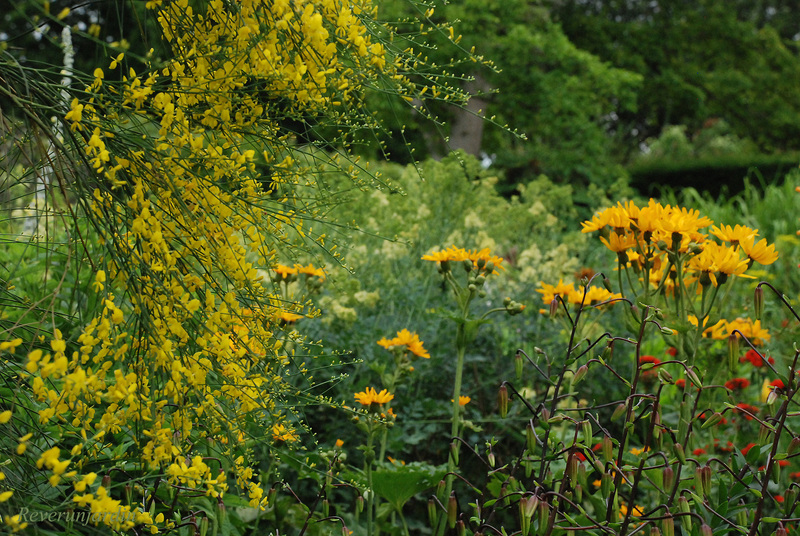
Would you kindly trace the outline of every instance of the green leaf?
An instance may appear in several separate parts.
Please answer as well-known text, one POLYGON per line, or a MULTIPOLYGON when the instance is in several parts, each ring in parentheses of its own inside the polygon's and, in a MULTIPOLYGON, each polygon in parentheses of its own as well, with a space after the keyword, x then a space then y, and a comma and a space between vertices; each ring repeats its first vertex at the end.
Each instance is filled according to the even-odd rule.
POLYGON ((446 470, 443 466, 434 466, 420 462, 415 462, 404 465, 397 465, 393 464, 376 469, 373 473, 373 489, 375 493, 390 503, 400 513, 406 502, 416 494, 434 486, 444 477, 446 470))

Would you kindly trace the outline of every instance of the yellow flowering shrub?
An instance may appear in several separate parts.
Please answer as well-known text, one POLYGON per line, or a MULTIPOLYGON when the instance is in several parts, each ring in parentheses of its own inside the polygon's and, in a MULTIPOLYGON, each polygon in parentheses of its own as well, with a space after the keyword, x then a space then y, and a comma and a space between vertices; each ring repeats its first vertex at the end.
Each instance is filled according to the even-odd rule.
MULTIPOLYGON (((148 524, 155 531, 172 526, 185 513, 156 496, 160 481, 182 496, 197 494, 219 499, 236 490, 253 508, 266 508, 267 498, 253 452, 254 430, 273 445, 291 447, 301 441, 302 423, 294 409, 301 399, 325 404, 308 393, 309 373, 287 342, 283 329, 307 312, 306 295, 287 291, 289 275, 325 280, 325 271, 310 265, 279 266, 278 255, 307 240, 328 247, 311 226, 319 211, 294 194, 297 185, 314 185, 317 160, 355 176, 355 158, 347 152, 348 133, 370 123, 363 95, 372 88, 406 96, 425 93, 403 73, 419 60, 413 51, 390 51, 392 28, 377 22, 377 8, 368 0, 312 0, 303 2, 211 1, 199 12, 186 0, 146 2, 171 53, 166 60, 130 58, 121 47, 114 51, 106 68, 96 68, 82 91, 76 91, 64 113, 64 144, 53 137, 59 151, 76 165, 64 199, 87 226, 81 253, 91 257, 93 277, 88 283, 98 306, 74 334, 53 327, 41 340, 23 340, 10 332, 0 351, 9 355, 21 346, 25 355, 17 358, 20 395, 36 420, 17 423, 34 435, 20 442, 16 452, 76 506, 99 514, 126 510, 131 516, 94 518, 117 531, 148 524), (288 125, 292 121, 341 129, 330 141, 338 152, 312 151, 288 125), (125 480, 139 485, 142 501, 122 503, 108 471, 124 463, 125 480), (36 434, 35 426, 52 431, 47 442, 36 434)), ((462 99, 454 89, 437 88, 438 98, 462 99)), ((12 516, 4 520, 14 531, 25 527, 12 516)))

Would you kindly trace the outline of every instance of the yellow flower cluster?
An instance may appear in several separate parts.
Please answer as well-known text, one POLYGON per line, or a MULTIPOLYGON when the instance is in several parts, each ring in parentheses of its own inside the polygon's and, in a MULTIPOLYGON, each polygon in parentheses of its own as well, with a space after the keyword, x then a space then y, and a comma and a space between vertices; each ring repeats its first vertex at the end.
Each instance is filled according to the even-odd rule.
MULTIPOLYGON (((557 285, 552 285, 540 282, 541 288, 536 291, 542 294, 542 299, 545 304, 551 304, 558 295, 565 301, 570 304, 578 305, 583 304, 588 305, 592 305, 613 300, 617 300, 622 298, 621 294, 617 293, 613 293, 603 288, 592 286, 585 289, 576 289, 572 283, 565 283, 561 279, 557 285)), ((546 312, 544 309, 539 312, 546 312)))
POLYGON ((361 392, 355 394, 355 399, 361 404, 368 407, 374 404, 377 405, 382 405, 391 401, 395 396, 385 389, 378 392, 372 387, 367 387, 365 391, 361 392))
MULTIPOLYGON (((704 329, 703 336, 717 340, 727 340, 731 334, 737 331, 747 338, 750 342, 757 346, 761 345, 770 340, 771 336, 768 330, 762 327, 760 320, 753 320, 749 318, 738 318, 731 321, 722 319, 713 325, 704 329)), ((689 315, 688 320, 693 326, 697 327, 698 321, 695 315, 689 315)))
MULTIPOLYGON (((453 245, 444 250, 435 251, 423 256, 422 260, 432 261, 440 263, 447 262, 452 262, 471 261, 476 269, 482 269, 485 264, 491 262, 494 267, 504 269, 502 265, 503 258, 491 254, 490 250, 486 248, 479 250, 470 250, 457 247, 453 245)), ((497 273, 496 270, 490 270, 491 273, 497 273)))
POLYGON ((600 239, 607 248, 616 253, 624 266, 648 273, 648 283, 670 291, 673 279, 668 276, 681 270, 685 285, 697 280, 704 286, 711 284, 716 286, 725 282, 729 276, 742 276, 755 261, 764 265, 774 263, 778 256, 773 245, 769 245, 765 239, 757 240, 758 231, 741 225, 712 227, 711 234, 722 242, 711 240, 701 229, 713 224, 712 219, 700 215, 698 211, 680 207, 664 206, 651 199, 647 205, 640 208, 631 201, 600 211, 590 220, 582 223, 584 233, 601 231, 600 239))
POLYGON ((305 275, 310 277, 314 276, 324 280, 326 276, 324 270, 321 268, 315 268, 311 263, 307 266, 303 266, 299 264, 296 264, 292 267, 280 264, 278 264, 274 269, 274 271, 281 280, 286 280, 295 275, 305 275))
POLYGON ((423 347, 423 343, 419 338, 418 334, 409 332, 406 328, 397 332, 397 336, 392 339, 383 338, 378 341, 377 344, 387 349, 390 349, 398 347, 405 347, 408 351, 417 356, 428 359, 430 358, 430 354, 423 347))
MULTIPOLYGON (((347 124, 349 113, 360 106, 364 88, 379 79, 394 80, 395 90, 404 83, 381 43, 375 42, 375 12, 369 0, 239 1, 211 0, 202 12, 195 12, 187 0, 148 2, 172 51, 168 60, 141 73, 125 67, 125 53, 116 54, 107 69, 123 71, 113 78, 98 68, 83 97, 74 99, 64 119, 81 142, 89 176, 76 181, 76 188, 87 188, 102 255, 93 285, 102 306, 74 340, 68 341, 56 329, 48 346, 31 350, 25 364, 41 423, 61 431, 37 464, 55 487, 66 478, 77 479, 76 491, 83 492, 93 483, 66 469, 92 464, 117 462, 109 443, 131 441, 143 473, 165 474, 176 489, 193 488, 215 497, 228 491, 225 474, 213 475, 198 453, 213 449, 216 457, 229 460, 238 485, 254 507, 265 507, 266 496, 249 461, 252 457, 245 442, 226 441, 258 422, 275 444, 295 443, 300 437, 275 399, 294 396, 290 378, 298 372, 285 353, 278 323, 296 320, 272 285, 259 274, 275 264, 277 249, 312 231, 303 227, 304 208, 290 193, 308 172, 295 158, 290 133, 283 129, 280 119, 299 114, 327 114, 335 124, 347 124), (255 163, 271 166, 270 185, 265 187, 255 163), (79 444, 71 459, 59 459, 62 447, 79 444)), ((76 498, 77 503, 99 513, 120 510, 119 502, 110 497, 111 489, 101 488, 76 498)), ((276 273, 326 277, 319 267, 277 267, 276 273)), ((22 340, 0 342, 0 351, 12 353, 22 340)), ((392 398, 382 391, 375 400, 392 398)), ((117 531, 131 526, 109 524, 117 531)))

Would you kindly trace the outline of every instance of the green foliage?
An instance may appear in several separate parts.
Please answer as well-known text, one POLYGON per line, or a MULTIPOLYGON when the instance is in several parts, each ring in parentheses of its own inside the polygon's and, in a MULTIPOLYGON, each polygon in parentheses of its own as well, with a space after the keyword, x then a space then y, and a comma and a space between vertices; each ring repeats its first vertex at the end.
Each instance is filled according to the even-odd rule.
MULTIPOLYGON (((517 183, 527 182, 543 173, 555 182, 580 185, 595 184, 605 191, 626 173, 615 161, 613 138, 607 127, 609 116, 636 109, 637 93, 642 82, 639 75, 612 66, 573 45, 558 24, 552 22, 545 7, 523 0, 500 2, 469 1, 435 4, 434 21, 455 21, 453 37, 442 31, 431 31, 432 45, 424 54, 439 64, 448 64, 455 49, 470 50, 492 61, 462 65, 466 77, 453 82, 475 95, 475 105, 463 110, 434 100, 422 100, 422 107, 448 124, 439 131, 448 136, 449 144, 443 147, 439 137, 418 128, 418 115, 395 108, 385 113, 399 114, 406 126, 402 137, 416 145, 415 157, 438 155, 469 145, 476 156, 484 153, 492 157, 497 168, 509 171, 497 187, 510 196, 517 183), (489 124, 470 123, 467 134, 456 131, 475 114, 491 119, 489 124), (427 146, 427 153, 420 151, 422 142, 427 146)), ((412 8, 406 5, 406 17, 412 8)))
POLYGON ((800 122, 800 99, 793 89, 800 79, 800 64, 797 53, 797 43, 784 33, 782 37, 772 24, 786 29, 796 25, 773 15, 786 6, 770 6, 773 2, 739 2, 741 9, 732 8, 731 3, 712 0, 689 2, 658 1, 652 2, 629 2, 625 1, 585 2, 571 0, 556 4, 554 11, 566 34, 574 44, 619 68, 638 73, 645 80, 638 93, 638 108, 621 114, 613 126, 633 155, 642 141, 658 135, 668 125, 685 124, 692 130, 699 129, 707 119, 722 118, 731 125, 732 133, 742 139, 750 139, 764 152, 796 149, 800 122))
MULTIPOLYGON (((634 110, 641 77, 630 72, 615 68, 573 45, 558 25, 545 19, 530 21, 516 14, 504 19, 509 27, 499 40, 486 38, 488 56, 500 58, 501 73, 487 77, 491 84, 502 89, 502 93, 493 98, 487 112, 513 128, 525 133, 529 140, 510 139, 497 131, 487 139, 485 152, 497 154, 497 165, 515 170, 515 178, 528 178, 543 173, 557 182, 568 182, 578 185, 594 184, 606 189, 626 173, 615 163, 613 139, 606 129, 608 116, 634 110)), ((482 35, 473 36, 479 47, 482 35)))
MULTIPOLYGON (((578 231, 567 231, 567 224, 577 216, 571 186, 555 185, 545 177, 540 177, 521 189, 521 193, 509 199, 500 196, 494 187, 499 178, 491 171, 482 169, 475 158, 457 153, 439 162, 427 160, 418 167, 386 165, 378 168, 383 186, 377 191, 350 191, 346 202, 331 213, 342 222, 360 222, 360 231, 348 233, 339 239, 349 247, 345 257, 358 278, 343 270, 331 270, 327 291, 320 301, 323 325, 330 325, 329 341, 343 348, 357 349, 369 356, 376 340, 390 334, 385 331, 386 321, 400 313, 408 320, 418 317, 421 331, 429 320, 433 327, 437 322, 426 304, 441 291, 423 268, 421 256, 435 248, 442 249, 454 244, 477 249, 487 248, 508 259, 508 273, 497 281, 500 287, 491 289, 491 299, 496 302, 506 295, 530 294, 539 280, 569 276, 580 267, 575 253, 585 239, 578 231)), ((317 231, 334 236, 342 232, 340 227, 321 228, 317 231)))
POLYGON ((375 493, 390 503, 400 513, 404 506, 412 497, 421 492, 435 487, 444 476, 445 472, 442 467, 435 467, 423 462, 412 462, 407 464, 398 463, 385 465, 374 472, 373 477, 373 484, 375 493))
MULTIPOLYGON (((656 195, 666 189, 695 188, 715 196, 727 193, 736 194, 745 190, 746 181, 761 181, 767 184, 778 184, 786 173, 797 165, 798 158, 796 154, 761 155, 730 153, 719 156, 709 156, 679 160, 664 158, 643 159, 627 168, 631 176, 631 185, 645 194, 656 195)), ((680 137, 673 137, 676 142, 669 150, 686 154, 692 149, 690 145, 681 145, 680 137)), ((670 140, 664 140, 667 145, 670 140)))

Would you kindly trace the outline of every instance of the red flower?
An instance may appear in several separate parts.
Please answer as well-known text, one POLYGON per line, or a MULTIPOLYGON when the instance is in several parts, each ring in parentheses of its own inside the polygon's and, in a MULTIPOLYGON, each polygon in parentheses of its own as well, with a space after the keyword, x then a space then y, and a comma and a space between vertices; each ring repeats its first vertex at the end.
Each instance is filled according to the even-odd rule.
POLYGON ((791 464, 790 463, 788 460, 780 460, 777 462, 780 467, 785 467, 791 464))
POLYGON ((732 390, 743 389, 749 386, 750 382, 745 378, 733 378, 725 383, 725 388, 732 390))
MULTIPOLYGON (((765 366, 762 356, 758 352, 753 349, 749 349, 746 353, 744 357, 740 358, 740 362, 744 362, 748 361, 754 366, 758 368, 765 366)), ((774 360, 771 356, 767 359, 770 364, 774 364, 774 360)))
POLYGON ((741 449, 742 454, 745 455, 749 452, 752 447, 756 446, 756 444, 751 442, 745 447, 741 449))
POLYGON ((776 495, 774 498, 776 502, 781 503, 783 503, 785 499, 784 498, 782 495, 776 495))
POLYGON ((582 462, 587 460, 584 454, 580 452, 575 452, 574 454, 577 459, 582 462))
POLYGON ((719 440, 715 440, 715 447, 718 451, 722 452, 729 453, 733 451, 734 447, 733 443, 731 441, 727 441, 726 445, 724 446, 720 445, 718 441, 719 440))
POLYGON ((780 379, 776 379, 769 383, 770 386, 775 387, 781 389, 783 389, 785 386, 782 380, 780 379))
POLYGON ((661 361, 653 356, 649 355, 642 355, 639 359, 639 364, 652 363, 656 365, 660 364, 662 362, 661 361))
POLYGON ((675 357, 677 354, 677 349, 674 347, 669 347, 666 352, 667 352, 667 354, 673 357, 675 357))
POLYGON ((706 454, 706 450, 702 448, 698 448, 693 450, 693 454, 696 456, 700 456, 701 455, 706 454))
POLYGON ((679 387, 680 388, 685 388, 686 382, 686 380, 684 379, 679 379, 675 381, 675 385, 679 387))
POLYGON ((794 472, 789 474, 789 478, 793 480, 800 480, 800 471, 796 472, 794 472))

